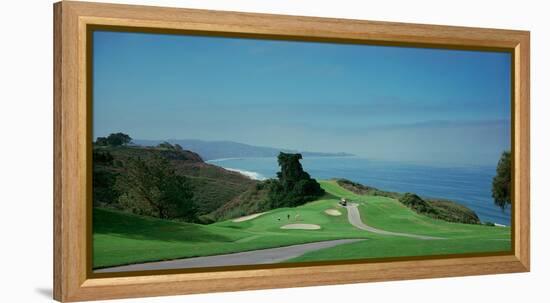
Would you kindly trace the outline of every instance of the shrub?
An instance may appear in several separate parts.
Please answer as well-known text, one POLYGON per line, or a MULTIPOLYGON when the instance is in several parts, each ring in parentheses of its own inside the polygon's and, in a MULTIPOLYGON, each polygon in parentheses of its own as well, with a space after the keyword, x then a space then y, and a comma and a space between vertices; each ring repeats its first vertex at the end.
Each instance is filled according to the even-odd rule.
POLYGON ((430 214, 430 213, 435 215, 436 211, 432 206, 417 195, 412 193, 406 193, 398 200, 403 204, 419 213, 430 214))
POLYGON ((93 150, 93 154, 92 156, 94 165, 95 164, 113 165, 113 161, 114 160, 113 156, 107 151, 105 151, 93 150))

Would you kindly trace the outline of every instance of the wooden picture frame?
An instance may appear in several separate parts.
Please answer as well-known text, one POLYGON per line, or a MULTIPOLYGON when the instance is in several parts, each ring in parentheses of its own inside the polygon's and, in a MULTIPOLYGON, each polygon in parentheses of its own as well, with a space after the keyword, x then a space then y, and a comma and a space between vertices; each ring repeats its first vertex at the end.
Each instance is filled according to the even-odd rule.
POLYGON ((62 302, 89 300, 288 287, 474 275, 521 272, 530 271, 529 140, 529 71, 530 33, 525 31, 458 27, 384 22, 230 12, 62 1, 54 4, 54 298, 62 302), (464 49, 505 50, 512 53, 513 95, 512 107, 513 203, 512 253, 497 255, 453 256, 442 258, 416 258, 297 266, 267 267, 256 269, 205 271, 124 276, 93 276, 89 267, 91 217, 89 203, 91 192, 91 108, 90 71, 87 65, 90 54, 88 29, 94 26, 133 28, 154 32, 160 29, 166 32, 297 40, 464 49))

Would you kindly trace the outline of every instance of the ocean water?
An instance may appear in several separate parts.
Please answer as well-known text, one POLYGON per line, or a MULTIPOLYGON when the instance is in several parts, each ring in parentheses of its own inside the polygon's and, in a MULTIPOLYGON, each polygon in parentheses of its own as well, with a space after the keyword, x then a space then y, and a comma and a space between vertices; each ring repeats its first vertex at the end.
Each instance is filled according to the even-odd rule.
MULTIPOLYGON (((510 208, 503 211, 495 205, 491 196, 491 183, 497 167, 479 166, 455 166, 451 167, 433 166, 373 160, 357 157, 309 157, 302 160, 303 167, 313 177, 318 179, 345 178, 360 183, 388 191, 405 192, 412 192, 424 197, 448 199, 462 204, 475 211, 482 222, 492 222, 509 226, 511 222, 510 208)), ((226 159, 209 160, 209 163, 230 169, 240 171, 250 177, 257 179, 274 178, 279 169, 275 158, 232 158, 226 159)))

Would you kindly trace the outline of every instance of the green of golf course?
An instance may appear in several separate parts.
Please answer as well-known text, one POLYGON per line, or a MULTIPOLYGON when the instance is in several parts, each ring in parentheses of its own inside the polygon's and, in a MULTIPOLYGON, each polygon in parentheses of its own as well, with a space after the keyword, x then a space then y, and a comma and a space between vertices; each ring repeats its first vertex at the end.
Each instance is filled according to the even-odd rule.
POLYGON ((359 195, 342 188, 334 181, 318 181, 327 194, 321 199, 293 208, 278 208, 247 220, 240 221, 230 220, 205 225, 164 220, 95 207, 93 214, 93 265, 95 269, 131 264, 233 253, 337 239, 367 239, 363 241, 344 244, 309 252, 284 262, 299 262, 437 255, 511 251, 511 228, 470 224, 452 223, 427 217, 416 213, 395 199, 381 196, 359 195), (338 204, 341 196, 356 204, 363 224, 385 231, 438 238, 429 240, 418 238, 377 233, 357 228, 348 221, 348 209, 338 204), (309 224, 318 225, 320 229, 282 229, 287 224, 309 224))

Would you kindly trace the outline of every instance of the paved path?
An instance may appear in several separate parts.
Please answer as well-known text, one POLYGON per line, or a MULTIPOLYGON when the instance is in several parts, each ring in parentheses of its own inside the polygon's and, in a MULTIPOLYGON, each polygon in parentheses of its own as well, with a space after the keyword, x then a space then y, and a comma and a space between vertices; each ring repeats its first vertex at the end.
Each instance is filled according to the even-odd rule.
POLYGON ((366 240, 364 239, 341 239, 339 240, 325 241, 281 247, 277 248, 265 249, 236 253, 202 257, 198 257, 167 261, 154 262, 113 267, 103 269, 95 270, 96 273, 137 271, 175 269, 223 266, 263 264, 277 263, 300 256, 308 252, 333 247, 338 245, 356 242, 366 240))
POLYGON ((368 231, 374 233, 385 235, 400 236, 420 239, 427 240, 432 240, 443 239, 445 238, 434 237, 404 233, 400 233, 387 231, 375 228, 367 225, 362 222, 358 208, 357 209, 358 203, 349 203, 346 207, 350 224, 360 229, 368 231))

